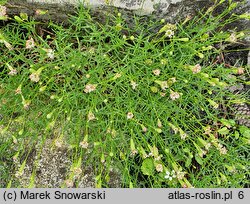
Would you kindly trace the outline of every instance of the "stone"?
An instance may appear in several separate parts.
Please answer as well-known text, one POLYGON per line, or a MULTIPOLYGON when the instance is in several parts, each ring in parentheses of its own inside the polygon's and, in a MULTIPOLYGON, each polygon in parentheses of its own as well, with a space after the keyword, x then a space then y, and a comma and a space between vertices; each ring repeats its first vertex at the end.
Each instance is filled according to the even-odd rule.
MULTIPOLYGON (((63 12, 69 13, 73 10, 75 10, 75 6, 82 2, 85 6, 89 6, 94 9, 104 10, 107 8, 115 8, 133 12, 138 15, 152 15, 159 19, 160 18, 165 18, 172 21, 177 20, 191 14, 191 15, 195 15, 197 11, 204 10, 206 11, 210 6, 214 4, 214 0, 9 0, 8 3, 13 6, 14 5, 22 5, 28 4, 32 8, 39 7, 39 5, 43 5, 43 8, 46 8, 46 4, 48 10, 56 8, 59 13, 60 7, 64 7, 68 8, 63 12)), ((244 4, 237 9, 237 12, 241 13, 250 11, 250 0, 246 0, 244 4)), ((240 0, 232 0, 238 2, 243 2, 240 0)))
MULTIPOLYGON (((81 2, 85 4, 83 5, 88 5, 92 7, 109 6, 126 9, 134 11, 137 11, 138 14, 144 14, 146 15, 151 14, 155 11, 161 7, 160 9, 167 10, 170 5, 170 4, 174 4, 185 1, 183 0, 92 0, 82 1, 84 0, 80 1, 81 2)), ((40 3, 55 4, 59 4, 63 5, 64 4, 69 4, 76 5, 80 2, 78 1, 80 0, 27 0, 27 2, 34 3, 40 3)), ((197 0, 200 1, 202 0, 197 0)))
MULTIPOLYGON (((117 9, 124 14, 128 21, 133 18, 133 13, 139 15, 153 18, 157 20, 164 19, 168 22, 174 23, 190 15, 194 16, 198 12, 202 10, 206 11, 215 2, 211 0, 89 0, 84 4, 92 7, 97 16, 103 17, 106 11, 111 12, 117 9)), ((52 141, 48 140, 45 144, 41 152, 41 156, 38 162, 36 187, 61 187, 67 176, 67 172, 72 164, 68 157, 67 149, 60 149, 52 151, 51 146, 52 141)), ((38 20, 45 18, 42 20, 49 20, 44 16, 36 16, 36 11, 39 9, 48 10, 49 18, 56 21, 59 20, 63 21, 67 19, 67 14, 73 14, 75 10, 75 7, 79 1, 77 0, 9 0, 7 4, 8 11, 8 15, 15 15, 24 12, 37 17, 38 20)), ((250 108, 245 104, 234 107, 236 111, 236 119, 240 125, 245 125, 250 127, 250 108)), ((95 184, 93 171, 91 169, 86 172, 79 182, 79 187, 94 187, 95 184)), ((27 163, 27 168, 20 182, 25 186, 27 186, 33 170, 33 164, 36 150, 34 150, 33 156, 27 163)), ((115 171, 111 173, 111 187, 121 187, 120 173, 115 171)), ((243 21, 232 24, 227 29, 233 30, 236 28, 240 30, 250 28, 249 21, 243 21)), ((250 12, 250 0, 246 0, 235 12, 240 13, 250 12)), ((231 87, 231 91, 243 91, 243 84, 231 87)), ((215 12, 220 13, 226 5, 226 3, 215 12)), ((250 65, 250 54, 248 54, 248 65, 250 65)), ((3 116, 0 113, 0 119, 1 121, 3 116)), ((242 2, 238 0, 233 0, 236 2, 242 2)), ((0 166, 0 170, 4 168, 0 166)))
MULTIPOLYGON (((50 19, 54 21, 65 21, 67 18, 67 14, 72 14, 76 11, 75 7, 81 2, 86 6, 90 6, 98 16, 105 16, 105 11, 112 12, 117 9, 120 13, 125 13, 126 18, 131 18, 133 13, 138 15, 145 16, 149 16, 155 18, 155 20, 165 19, 167 21, 173 23, 185 18, 185 17, 189 15, 194 16, 200 11, 205 11, 214 4, 214 0, 8 0, 7 6, 9 9, 9 14, 15 14, 19 12, 25 12, 31 15, 36 15, 36 9, 44 9, 49 11, 50 19)), ((237 13, 241 13, 250 12, 250 0, 232 0, 241 4, 234 12, 237 13)), ((245 29, 250 27, 250 21, 242 21, 239 23, 234 23, 230 28, 238 27, 240 29, 245 29)), ((216 9, 218 14, 228 5, 228 1, 225 1, 220 7, 216 9)), ((45 15, 41 16, 36 16, 37 20, 41 20, 43 19, 48 20, 45 15)))
POLYGON ((247 64, 250 68, 250 53, 249 51, 248 56, 247 64))

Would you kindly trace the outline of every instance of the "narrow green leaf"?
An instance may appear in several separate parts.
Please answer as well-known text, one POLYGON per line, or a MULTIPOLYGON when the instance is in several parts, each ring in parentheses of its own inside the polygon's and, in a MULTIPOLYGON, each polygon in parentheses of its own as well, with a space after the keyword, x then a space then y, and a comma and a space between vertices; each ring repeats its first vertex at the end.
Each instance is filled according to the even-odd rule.
POLYGON ((149 175, 147 176, 153 175, 154 171, 154 164, 153 159, 149 158, 148 158, 144 160, 141 167, 141 170, 144 175, 149 175))
POLYGON ((195 160, 201 165, 203 165, 203 161, 201 157, 197 154, 195 156, 195 160))
POLYGON ((224 128, 219 129, 218 132, 219 133, 222 135, 226 135, 230 132, 229 131, 227 127, 222 127, 224 128))
POLYGON ((188 157, 185 163, 185 167, 187 168, 190 167, 192 160, 192 158, 190 157, 188 157))
POLYGON ((245 126, 240 126, 239 130, 243 137, 245 137, 250 138, 250 128, 249 128, 245 126))
POLYGON ((22 23, 24 21, 18 16, 14 16, 14 18, 18 23, 22 23))

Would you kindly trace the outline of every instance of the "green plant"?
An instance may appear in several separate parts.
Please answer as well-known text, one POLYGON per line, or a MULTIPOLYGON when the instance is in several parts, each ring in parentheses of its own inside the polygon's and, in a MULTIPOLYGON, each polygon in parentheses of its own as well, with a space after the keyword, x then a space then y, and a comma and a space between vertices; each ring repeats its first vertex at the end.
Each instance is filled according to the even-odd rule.
POLYGON ((249 83, 238 75, 250 76, 248 67, 225 66, 226 62, 217 62, 215 57, 223 55, 223 48, 244 38, 245 32, 236 30, 230 33, 223 30, 226 25, 243 17, 235 15, 224 19, 237 5, 229 2, 228 8, 218 16, 213 16, 213 11, 219 4, 215 5, 205 13, 174 25, 162 21, 156 22, 150 21, 145 23, 135 16, 134 27, 128 27, 120 13, 107 17, 105 24, 98 23, 90 14, 88 9, 80 8, 77 16, 72 16, 69 27, 64 27, 51 22, 46 29, 24 14, 14 18, 13 22, 2 27, 0 33, 0 70, 0 113, 3 118, 0 122, 0 166, 7 172, 0 175, 0 186, 36 186, 36 169, 41 168, 38 164, 46 141, 51 141, 49 146, 54 152, 63 147, 67 149, 72 162, 61 186, 78 186, 78 177, 86 171, 86 167, 90 167, 94 173, 97 187, 108 187, 113 169, 118 169, 121 187, 243 187, 249 184, 249 128, 237 125, 234 117, 232 105, 236 103, 250 103, 247 94, 234 94, 227 88, 238 83, 249 83), (29 172, 32 179, 22 183, 22 176, 29 161, 33 151, 36 155, 33 165, 33 170, 29 172), (47 33, 42 36, 37 33, 37 29, 42 29, 47 33), (147 30, 155 30, 149 34, 147 30))

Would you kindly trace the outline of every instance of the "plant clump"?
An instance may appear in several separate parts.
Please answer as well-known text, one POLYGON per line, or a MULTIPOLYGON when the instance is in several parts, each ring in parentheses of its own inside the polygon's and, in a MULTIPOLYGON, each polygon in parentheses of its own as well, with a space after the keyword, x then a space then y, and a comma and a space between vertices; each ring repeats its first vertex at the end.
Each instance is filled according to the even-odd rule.
MULTIPOLYGON (((51 22, 43 29, 45 34, 39 36, 37 29, 42 28, 37 22, 23 13, 1 28, 0 35, 0 185, 12 187, 38 187, 39 180, 43 178, 42 187, 83 187, 82 179, 91 174, 90 184, 96 187, 118 186, 123 187, 249 187, 249 156, 250 134, 249 126, 239 123, 234 104, 249 104, 248 93, 234 93, 229 88, 240 83, 244 86, 249 85, 249 67, 242 63, 229 64, 222 58, 228 46, 243 41, 247 31, 224 31, 225 26, 242 18, 250 19, 248 14, 228 16, 238 4, 229 1, 227 9, 217 15, 213 14, 214 9, 220 6, 220 1, 205 13, 173 24, 162 21, 140 21, 139 17, 135 17, 134 26, 128 27, 120 13, 112 15, 107 19, 105 24, 98 23, 89 13, 88 9, 80 7, 77 16, 72 16, 68 28, 51 22), (21 176, 25 172, 32 176, 24 182, 21 176), (65 171, 61 175, 60 164, 65 171), (48 171, 55 171, 49 177, 48 171), (53 164, 59 168, 53 170, 53 164), (91 169, 91 173, 87 173, 87 169, 91 169), (157 30, 149 33, 148 30, 157 30), (35 149, 34 154, 29 152, 35 149)), ((5 15, 2 5, 1 15, 5 15)))

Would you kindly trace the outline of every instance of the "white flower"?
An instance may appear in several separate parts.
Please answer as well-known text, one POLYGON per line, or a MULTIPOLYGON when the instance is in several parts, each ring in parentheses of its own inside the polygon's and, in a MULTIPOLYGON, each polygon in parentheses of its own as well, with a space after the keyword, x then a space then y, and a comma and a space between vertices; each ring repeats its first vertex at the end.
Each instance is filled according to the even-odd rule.
POLYGON ((6 17, 7 11, 5 10, 7 10, 6 6, 1 6, 0 4, 0 17, 6 17))
POLYGON ((87 116, 88 120, 88 121, 95 120, 96 119, 94 114, 91 112, 89 112, 87 116))
POLYGON ((154 82, 160 85, 162 90, 167 90, 165 89, 169 88, 168 81, 161 81, 157 80, 154 82))
POLYGON ((166 171, 166 175, 164 177, 165 179, 169 179, 170 175, 170 172, 166 171))
POLYGON ((131 82, 132 89, 136 89, 136 88, 138 85, 136 82, 132 81, 131 82))
POLYGON ((157 164, 156 167, 156 171, 159 172, 163 172, 163 168, 162 164, 157 164))
POLYGON ((160 120, 159 118, 157 121, 157 124, 158 128, 162 128, 163 126, 161 121, 160 120))
POLYGON ((147 128, 143 125, 141 125, 142 130, 144 133, 147 132, 147 128))
POLYGON ((23 175, 23 171, 21 172, 19 172, 19 171, 15 173, 15 177, 19 178, 20 177, 23 175))
POLYGON ((128 112, 127 115, 127 119, 132 119, 134 116, 132 112, 128 112))
POLYGON ((205 149, 208 150, 209 150, 210 146, 211 148, 211 143, 207 143, 205 146, 205 149))
POLYGON ((17 75, 17 70, 16 69, 12 69, 8 74, 12 76, 17 75))
POLYGON ((218 145, 218 149, 220 149, 224 146, 223 145, 219 143, 218 145))
MULTIPOLYGON (((13 158, 13 162, 16 163, 18 162, 18 160, 17 156, 14 156, 13 158)), ((16 144, 15 142, 14 144, 16 144)))
POLYGON ((227 154, 227 149, 225 147, 221 147, 223 148, 220 148, 219 152, 220 150, 220 154, 224 154, 222 155, 227 154))
POLYGON ((78 176, 82 173, 82 169, 78 167, 74 167, 76 168, 73 168, 73 173, 77 176, 78 176))
POLYGON ((87 141, 82 141, 81 143, 80 141, 80 146, 85 149, 87 149, 89 144, 88 143, 87 141))
POLYGON ((166 94, 167 93, 161 92, 160 95, 162 97, 164 97, 166 94))
POLYGON ((240 75, 244 74, 244 70, 245 72, 244 68, 241 67, 237 69, 237 74, 240 75))
POLYGON ((199 155, 201 158, 208 153, 206 152, 208 151, 201 149, 201 153, 200 151, 199 155))
POLYGON ((165 32, 165 36, 169 37, 170 38, 174 35, 174 31, 172 30, 168 30, 165 32))
POLYGON ((179 127, 179 131, 181 139, 184 140, 186 139, 188 135, 180 128, 179 127))
POLYGON ((43 49, 47 54, 47 55, 50 59, 54 59, 54 50, 50 49, 43 49))
POLYGON ((153 153, 151 151, 148 155, 148 157, 152 157, 153 155, 153 153))
POLYGON ((96 90, 96 85, 92 84, 87 84, 85 87, 84 91, 85 93, 89 93, 96 90))
POLYGON ((154 159, 156 161, 160 161, 161 160, 161 156, 159 156, 154 159))
POLYGON ((101 158, 101 163, 105 163, 105 158, 101 158))
POLYGON ((179 132, 179 128, 174 125, 170 123, 168 123, 168 124, 174 132, 174 134, 177 134, 179 132))
POLYGON ((233 32, 227 40, 232 43, 238 42, 237 41, 237 37, 235 33, 234 34, 233 32))
POLYGON ((185 174, 184 172, 178 171, 176 177, 177 175, 177 179, 182 180, 184 178, 185 174))
POLYGON ((21 94, 22 93, 21 88, 21 86, 20 86, 15 90, 15 94, 21 94))
POLYGON ((26 41, 26 49, 31 49, 35 47, 35 43, 33 38, 31 37, 30 39, 26 41))
POLYGON ((40 80, 40 76, 39 73, 35 72, 33 73, 29 76, 30 80, 34 82, 38 82, 40 80))
POLYGON ((49 49, 47 53, 47 55, 50 59, 54 59, 54 51, 55 50, 49 49))
POLYGON ((24 107, 25 110, 28 110, 30 106, 31 102, 30 100, 24 100, 22 103, 24 107))
POLYGON ((72 188, 74 184, 72 180, 68 179, 66 180, 65 181, 66 187, 68 188, 72 188))
POLYGON ((185 140, 187 136, 187 134, 185 133, 181 133, 183 134, 180 134, 182 140, 185 140))
POLYGON ((120 73, 116 73, 114 77, 114 80, 119 78, 123 75, 120 73))
POLYGON ((135 156, 138 152, 138 150, 137 149, 133 149, 131 152, 131 156, 135 156))
POLYGON ((204 134, 209 135, 212 131, 210 126, 206 126, 204 129, 205 133, 204 131, 204 134))
POLYGON ((180 96, 181 95, 177 92, 175 92, 171 90, 170 92, 171 92, 170 94, 170 98, 173 100, 175 100, 179 98, 180 96))
POLYGON ((171 173, 168 171, 166 171, 166 176, 165 174, 164 178, 169 180, 170 181, 174 178, 176 178, 176 175, 174 170, 172 170, 171 173))
POLYGON ((156 69, 152 71, 155 76, 159 76, 161 71, 158 69, 156 69))
POLYGON ((176 78, 174 77, 170 78, 169 77, 169 82, 172 84, 176 82, 176 78))
POLYGON ((201 67, 200 64, 196 64, 192 69, 193 74, 199 73, 201 71, 201 67))

